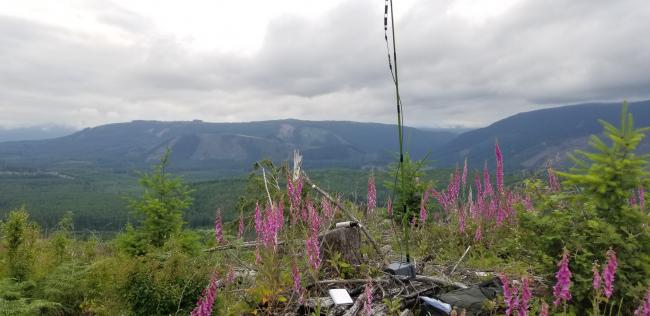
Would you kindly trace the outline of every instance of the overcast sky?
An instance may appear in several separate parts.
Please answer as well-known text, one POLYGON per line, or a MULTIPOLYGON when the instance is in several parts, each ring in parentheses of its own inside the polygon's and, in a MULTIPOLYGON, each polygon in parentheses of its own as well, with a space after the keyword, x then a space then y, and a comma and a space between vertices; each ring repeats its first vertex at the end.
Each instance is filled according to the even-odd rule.
MULTIPOLYGON (((394 92, 387 66, 383 27, 384 0, 353 0, 194 0, 174 1, 152 0, 19 0, 0 0, 0 126, 25 126, 53 123, 82 127, 138 119, 228 121, 244 121, 289 118, 317 120, 334 119, 393 123, 394 119, 394 92)), ((400 78, 407 125, 441 127, 457 126, 478 127, 519 112, 558 105, 594 101, 636 100, 650 98, 650 1, 638 0, 395 0, 396 21, 400 78)))

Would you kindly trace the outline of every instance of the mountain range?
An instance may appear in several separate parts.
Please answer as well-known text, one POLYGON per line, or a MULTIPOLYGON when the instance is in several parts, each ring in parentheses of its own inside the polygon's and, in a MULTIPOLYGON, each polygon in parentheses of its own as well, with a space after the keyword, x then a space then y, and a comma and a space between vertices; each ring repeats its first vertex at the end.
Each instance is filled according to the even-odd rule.
MULTIPOLYGON (((51 139, 4 142, 0 142, 0 169, 29 168, 43 170, 61 170, 86 167, 124 171, 145 168, 155 162, 168 147, 172 150, 171 164, 173 169, 185 171, 212 171, 218 173, 237 173, 249 169, 255 161, 266 158, 280 162, 290 158, 295 148, 303 154, 305 168, 348 168, 381 167, 395 160, 398 147, 396 125, 335 121, 305 121, 288 119, 284 120, 238 123, 211 123, 200 121, 165 122, 155 121, 139 121, 111 124, 85 129, 66 136, 51 139)), ((428 157, 436 167, 451 166, 467 158, 475 165, 493 159, 494 143, 498 141, 510 169, 527 169, 541 166, 550 159, 563 161, 568 153, 575 149, 586 147, 589 135, 601 133, 602 129, 596 120, 601 119, 617 123, 621 107, 619 103, 591 103, 546 109, 516 114, 486 127, 459 133, 450 130, 405 128, 406 146, 414 158, 428 157)), ((650 126, 650 100, 629 104, 638 126, 650 126)), ((650 151, 650 145, 646 139, 641 150, 650 151)))

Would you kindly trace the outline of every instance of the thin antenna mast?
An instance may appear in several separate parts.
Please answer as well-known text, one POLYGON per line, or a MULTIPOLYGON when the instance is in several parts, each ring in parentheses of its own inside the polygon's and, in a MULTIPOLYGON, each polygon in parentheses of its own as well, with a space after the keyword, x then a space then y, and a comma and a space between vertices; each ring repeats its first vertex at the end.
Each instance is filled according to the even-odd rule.
MULTIPOLYGON (((404 137, 403 124, 404 114, 399 89, 398 67, 397 60, 396 43, 394 17, 393 4, 393 0, 385 0, 385 6, 384 25, 385 37, 388 54, 388 61, 391 74, 395 87, 396 100, 398 131, 400 159, 397 173, 399 174, 402 188, 405 184, 404 172, 403 168, 404 160, 404 137), (391 57, 388 36, 388 12, 390 6, 391 33, 392 37, 392 58, 394 65, 394 69, 391 61, 391 57)), ((406 238, 405 242, 406 254, 406 261, 410 263, 410 258, 408 229, 404 227, 406 238)), ((404 198, 402 198, 403 216, 402 221, 403 226, 408 227, 405 224, 407 213, 407 205, 404 198)))

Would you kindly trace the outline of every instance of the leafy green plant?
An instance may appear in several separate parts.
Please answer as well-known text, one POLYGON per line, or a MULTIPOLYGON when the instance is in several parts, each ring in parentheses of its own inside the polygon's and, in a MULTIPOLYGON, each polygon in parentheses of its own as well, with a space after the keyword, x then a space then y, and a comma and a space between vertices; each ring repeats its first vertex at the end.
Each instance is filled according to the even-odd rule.
POLYGON ((345 279, 351 277, 355 271, 349 263, 343 259, 340 252, 335 252, 327 261, 330 265, 336 272, 339 277, 345 279))
POLYGON ((189 207, 192 201, 190 188, 178 177, 170 176, 167 171, 167 167, 169 162, 170 151, 168 150, 161 158, 159 164, 155 166, 152 172, 143 174, 139 181, 145 190, 141 198, 131 202, 131 208, 138 214, 143 216, 142 229, 143 236, 147 239, 149 243, 155 247, 160 247, 173 235, 181 231, 183 224, 183 211, 189 207))
POLYGON ((71 233, 73 229, 72 212, 67 212, 62 218, 58 224, 57 229, 50 239, 51 244, 56 257, 59 262, 63 261, 67 257, 68 253, 67 253, 71 243, 72 243, 71 237, 71 233))
POLYGON ((402 302, 401 298, 397 297, 393 297, 395 298, 384 298, 383 301, 384 305, 386 305, 387 311, 387 315, 392 316, 399 316, 402 310, 402 302))
MULTIPOLYGON (((600 259, 610 247, 615 250, 621 263, 616 278, 614 300, 623 299, 629 303, 640 296, 647 287, 650 279, 650 233, 647 228, 650 219, 636 206, 630 205, 629 198, 633 191, 648 182, 647 161, 648 156, 636 156, 635 151, 648 128, 634 129, 632 116, 623 105, 620 127, 616 127, 601 120, 608 143, 593 135, 590 142, 594 152, 577 151, 575 159, 577 167, 568 172, 557 172, 565 179, 563 187, 572 189, 551 194, 538 193, 537 212, 521 214, 521 226, 525 231, 525 244, 530 246, 524 251, 549 267, 548 274, 552 273, 553 261, 561 251, 562 247, 567 247, 573 254, 570 267, 575 276, 572 290, 576 311, 582 313, 592 308, 591 297, 591 269, 594 261, 600 259)), ((627 307, 623 307, 623 313, 630 313, 627 307)))
POLYGON ((14 280, 19 282, 27 279, 31 270, 34 259, 34 246, 38 233, 37 227, 32 223, 29 222, 29 214, 22 208, 9 213, 6 220, 2 224, 2 231, 5 238, 5 245, 7 249, 7 255, 9 274, 14 280))

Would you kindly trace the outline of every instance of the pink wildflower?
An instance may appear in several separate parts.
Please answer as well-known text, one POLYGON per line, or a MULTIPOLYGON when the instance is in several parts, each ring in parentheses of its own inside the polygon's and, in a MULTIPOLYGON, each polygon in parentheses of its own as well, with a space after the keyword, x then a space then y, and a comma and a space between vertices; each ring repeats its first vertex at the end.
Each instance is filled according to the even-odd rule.
POLYGON ((318 235, 320 224, 320 222, 317 211, 312 206, 309 212, 308 229, 306 243, 306 250, 309 262, 313 270, 316 271, 320 268, 321 264, 320 247, 318 240, 318 235))
POLYGON ((592 287, 597 293, 600 291, 601 283, 602 279, 599 270, 599 266, 597 262, 594 262, 592 269, 593 276, 592 279, 592 287))
POLYGON ((320 268, 321 262, 320 252, 318 240, 317 235, 308 236, 305 242, 306 244, 306 250, 309 263, 312 269, 316 271, 320 268))
POLYGON ((368 180, 368 190, 367 199, 368 213, 370 214, 376 208, 377 204, 377 196, 375 182, 374 175, 371 174, 371 175, 368 180))
POLYGON ((484 186, 484 192, 485 196, 489 196, 493 194, 492 184, 491 186, 489 171, 487 165, 487 161, 484 166, 483 176, 484 186))
POLYGON ((549 305, 545 302, 543 302, 540 309, 539 316, 548 316, 549 310, 549 305))
POLYGON ((499 210, 498 199, 494 198, 490 201, 489 207, 487 209, 487 217, 489 218, 493 218, 496 216, 498 217, 497 211, 499 210))
POLYGON ((303 293, 301 283, 301 276, 297 266, 295 262, 292 262, 292 269, 293 289, 295 294, 299 296, 299 300, 302 304, 303 298, 303 293))
POLYGON ((530 289, 529 279, 525 276, 522 280, 521 300, 520 300, 518 308, 519 308, 519 316, 526 316, 528 315, 529 303, 532 297, 532 293, 530 289))
POLYGON ((235 281, 236 276, 234 268, 231 266, 230 265, 227 276, 226 281, 227 284, 233 284, 235 281))
POLYGON ((243 212, 240 215, 238 229, 237 237, 238 239, 242 239, 244 234, 245 228, 245 226, 243 212))
POLYGON ((321 222, 317 209, 310 202, 307 204, 308 214, 308 222, 310 230, 313 234, 317 235, 318 233, 320 228, 321 222))
POLYGON ((423 225, 426 221, 427 217, 426 203, 427 204, 429 196, 429 190, 425 191, 421 200, 420 211, 420 220, 423 225))
POLYGON ((480 241, 482 238, 481 224, 479 224, 476 229, 475 234, 474 240, 476 241, 480 241))
POLYGON ((289 198, 290 204, 291 223, 295 224, 299 218, 299 214, 301 209, 302 187, 302 179, 298 178, 295 182, 289 175, 287 178, 287 190, 289 198))
POLYGON ((514 296, 516 296, 516 293, 514 293, 509 280, 506 275, 502 273, 498 276, 502 284, 503 290, 504 301, 506 305, 507 308, 505 312, 506 316, 507 316, 511 315, 513 310, 514 296))
POLYGON ((214 228, 215 235, 215 239, 217 244, 224 244, 225 242, 223 235, 222 220, 221 214, 221 210, 217 209, 215 217, 214 228))
POLYGON ((497 188, 499 193, 503 193, 504 178, 503 161, 503 157, 500 149, 498 143, 496 143, 495 146, 496 168, 496 174, 497 188))
POLYGON ((323 211, 324 218, 328 221, 334 218, 335 214, 335 210, 333 206, 331 204, 328 199, 322 197, 321 202, 321 207, 323 211))
POLYGON ((515 287, 512 287, 512 299, 510 305, 508 306, 506 311, 507 315, 512 314, 514 315, 518 310, 520 301, 519 303, 520 298, 519 293, 518 294, 519 289, 515 287), (510 313, 507 312, 510 311, 510 313))
POLYGON ((217 276, 213 276, 208 287, 205 289, 203 291, 202 297, 197 301, 197 305, 193 311, 191 312, 191 316, 210 316, 212 313, 213 305, 216 297, 217 291, 218 281, 216 277, 217 276))
POLYGON ((645 297, 640 306, 635 310, 634 315, 637 316, 650 316, 650 291, 649 289, 646 293, 645 297))
POLYGON ((259 206, 259 203, 256 203, 255 211, 254 214, 254 218, 255 230, 258 237, 262 234, 264 224, 262 219, 261 210, 259 206))
POLYGON ((497 215, 496 222, 497 226, 501 226, 506 217, 506 212, 503 206, 497 206, 497 215))
POLYGON ((534 207, 533 206, 532 200, 530 194, 526 194, 523 200, 522 201, 523 206, 524 206, 527 211, 532 211, 534 207))
MULTIPOLYGON (((278 233, 282 230, 284 223, 284 206, 281 204, 277 206, 270 205, 272 206, 267 205, 264 214, 264 218, 258 205, 256 205, 255 216, 254 214, 255 227, 258 241, 261 241, 265 248, 272 248, 273 251, 277 250, 278 238, 278 233)), ((259 262, 259 250, 255 255, 259 262)))
POLYGON ((562 302, 565 302, 571 299, 571 294, 569 290, 571 283, 571 279, 570 281, 572 275, 569 269, 569 263, 568 252, 565 248, 561 261, 557 264, 559 268, 556 275, 557 282, 553 289, 554 301, 554 305, 557 306, 562 302))
POLYGON ((373 288, 371 283, 369 281, 367 284, 366 282, 364 294, 366 299, 364 303, 363 312, 364 310, 365 315, 370 316, 372 315, 373 292, 373 288))
POLYGON ((606 266, 603 272, 604 290, 604 294, 607 299, 609 299, 613 293, 613 284, 617 268, 617 260, 616 253, 611 249, 607 251, 608 262, 607 260, 606 266))
POLYGON ((259 247, 260 246, 256 246, 255 255, 255 260, 256 264, 260 264, 262 260, 261 253, 259 247))

